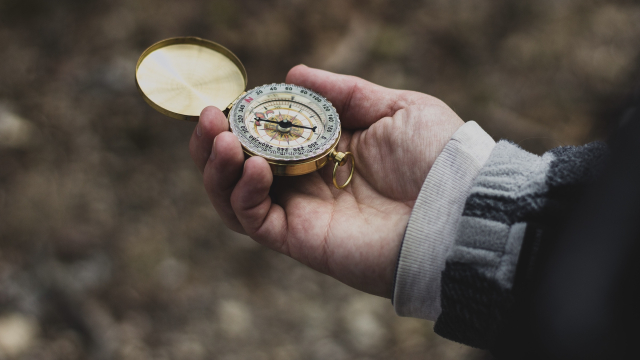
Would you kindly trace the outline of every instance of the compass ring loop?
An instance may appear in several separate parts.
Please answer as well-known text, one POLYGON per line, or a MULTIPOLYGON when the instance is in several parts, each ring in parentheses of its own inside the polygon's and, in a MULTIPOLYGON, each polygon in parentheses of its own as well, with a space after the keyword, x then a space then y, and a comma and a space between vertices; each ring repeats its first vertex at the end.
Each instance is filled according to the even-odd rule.
POLYGON ((343 153, 337 153, 334 159, 335 163, 333 171, 333 175, 332 178, 334 186, 338 189, 344 189, 351 181, 353 177, 355 169, 355 159, 354 155, 350 152, 343 153), (348 157, 351 163, 351 167, 349 176, 345 182, 341 185, 338 184, 337 179, 337 171, 338 167, 346 164, 348 157))

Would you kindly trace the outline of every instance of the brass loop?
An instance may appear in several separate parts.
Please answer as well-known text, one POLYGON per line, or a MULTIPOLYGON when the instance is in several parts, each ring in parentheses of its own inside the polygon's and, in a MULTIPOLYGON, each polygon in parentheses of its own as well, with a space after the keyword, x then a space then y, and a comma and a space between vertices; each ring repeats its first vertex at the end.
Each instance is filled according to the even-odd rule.
POLYGON ((342 153, 338 152, 333 159, 335 163, 333 171, 333 182, 334 186, 338 189, 344 189, 351 181, 353 177, 355 169, 355 159, 354 155, 350 152, 342 153), (347 157, 350 157, 351 163, 351 168, 349 176, 345 183, 341 185, 338 185, 336 176, 338 167, 346 164, 347 157))

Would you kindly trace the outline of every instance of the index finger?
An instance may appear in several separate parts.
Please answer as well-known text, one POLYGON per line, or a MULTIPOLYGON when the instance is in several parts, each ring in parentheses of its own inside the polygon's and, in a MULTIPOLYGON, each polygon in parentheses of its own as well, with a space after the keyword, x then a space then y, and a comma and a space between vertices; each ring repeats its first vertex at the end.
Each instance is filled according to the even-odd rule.
POLYGON ((304 65, 298 65, 290 70, 286 78, 286 83, 302 86, 315 91, 327 98, 334 106, 339 114, 344 127, 352 129, 366 128, 383 117, 391 116, 401 109, 420 100, 424 101, 426 95, 420 93, 386 88, 354 76, 337 74, 322 70, 311 68, 304 65))
POLYGON ((211 154, 214 139, 220 133, 229 129, 228 121, 224 114, 217 108, 213 106, 209 106, 202 111, 197 125, 193 132, 189 145, 190 154, 197 167, 202 173, 211 154))

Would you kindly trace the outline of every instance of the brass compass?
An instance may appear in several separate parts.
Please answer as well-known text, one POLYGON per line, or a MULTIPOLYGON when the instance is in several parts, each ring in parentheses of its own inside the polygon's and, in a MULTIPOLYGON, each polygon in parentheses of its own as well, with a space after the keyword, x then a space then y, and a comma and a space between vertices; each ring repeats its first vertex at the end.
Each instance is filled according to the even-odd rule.
POLYGON ((212 105, 224 110, 228 118, 231 131, 237 136, 247 156, 259 156, 266 159, 275 175, 291 176, 307 174, 322 168, 329 161, 334 162, 333 185, 341 190, 351 182, 355 168, 354 156, 349 152, 344 153, 335 151, 342 131, 339 116, 329 101, 314 91, 295 85, 279 83, 260 86, 245 92, 247 81, 246 70, 240 61, 231 51, 216 43, 196 37, 178 37, 160 41, 143 52, 136 65, 136 81, 141 94, 147 103, 160 112, 176 119, 197 121, 200 113, 206 106, 212 105), (335 180, 338 167, 346 164, 348 158, 352 164, 348 179, 341 185, 335 180))

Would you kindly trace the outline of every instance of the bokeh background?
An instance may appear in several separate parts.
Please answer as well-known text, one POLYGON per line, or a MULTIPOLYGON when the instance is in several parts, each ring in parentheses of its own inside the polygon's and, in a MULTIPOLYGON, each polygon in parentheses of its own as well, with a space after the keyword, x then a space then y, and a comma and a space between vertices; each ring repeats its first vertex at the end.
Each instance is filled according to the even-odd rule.
POLYGON ((395 0, 267 0, 128 0, 0 0, 0 359, 485 359, 487 354, 443 339, 433 333, 431 322, 397 317, 389 301, 361 293, 226 230, 207 200, 198 171, 189 158, 187 146, 194 124, 172 120, 152 110, 138 95, 133 78, 137 56, 149 45, 166 37, 194 35, 220 42, 236 53, 248 70, 250 87, 283 80, 289 68, 299 63, 358 76, 382 85, 425 92, 445 100, 464 120, 477 120, 495 139, 507 138, 538 154, 557 145, 578 144, 605 137, 640 70, 640 5, 633 1, 557 0, 395 0))

